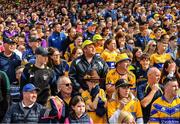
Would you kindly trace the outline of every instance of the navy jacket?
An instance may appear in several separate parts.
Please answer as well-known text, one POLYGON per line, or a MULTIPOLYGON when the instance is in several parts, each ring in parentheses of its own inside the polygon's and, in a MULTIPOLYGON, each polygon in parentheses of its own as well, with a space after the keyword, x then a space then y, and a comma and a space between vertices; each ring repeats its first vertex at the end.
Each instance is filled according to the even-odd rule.
POLYGON ((21 102, 16 103, 18 104, 12 104, 12 105, 7 112, 3 120, 3 123, 38 123, 40 117, 40 113, 43 108, 43 106, 37 103, 36 103, 30 108, 28 110, 24 108, 23 107, 21 102), (27 115, 26 113, 27 111, 27 115))
POLYGON ((16 67, 21 65, 21 61, 19 56, 14 53, 8 58, 9 57, 7 57, 2 53, 0 53, 0 70, 5 72, 9 78, 10 82, 11 83, 16 81, 15 69, 16 67))

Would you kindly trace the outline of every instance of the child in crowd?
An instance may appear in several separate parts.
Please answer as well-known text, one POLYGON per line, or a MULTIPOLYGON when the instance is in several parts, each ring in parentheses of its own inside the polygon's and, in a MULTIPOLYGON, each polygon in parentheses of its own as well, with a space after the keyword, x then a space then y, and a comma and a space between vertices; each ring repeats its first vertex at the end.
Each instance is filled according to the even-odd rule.
POLYGON ((93 123, 92 119, 88 116, 87 111, 86 113, 85 103, 82 97, 80 96, 76 96, 72 98, 70 102, 70 108, 71 106, 70 111, 70 113, 68 118, 66 118, 65 123, 66 124, 77 123, 75 124, 79 123, 86 124, 84 123, 92 124, 93 124, 93 123))

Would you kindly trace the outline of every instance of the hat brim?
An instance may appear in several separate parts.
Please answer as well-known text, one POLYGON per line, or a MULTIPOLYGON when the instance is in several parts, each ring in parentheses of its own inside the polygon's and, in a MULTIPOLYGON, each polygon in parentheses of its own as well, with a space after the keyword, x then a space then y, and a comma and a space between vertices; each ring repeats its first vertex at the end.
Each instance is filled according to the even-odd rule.
POLYGON ((23 91, 24 92, 30 92, 35 91, 39 92, 41 90, 38 88, 34 88, 34 89, 23 91))
POLYGON ((83 49, 89 45, 94 44, 94 42, 86 44, 84 47, 81 48, 83 49))
POLYGON ((122 83, 124 84, 119 84, 121 85, 116 86, 116 88, 129 86, 130 87, 134 85, 127 83, 122 83))
POLYGON ((122 62, 127 60, 131 61, 131 59, 129 58, 124 59, 120 60, 116 63, 122 62))

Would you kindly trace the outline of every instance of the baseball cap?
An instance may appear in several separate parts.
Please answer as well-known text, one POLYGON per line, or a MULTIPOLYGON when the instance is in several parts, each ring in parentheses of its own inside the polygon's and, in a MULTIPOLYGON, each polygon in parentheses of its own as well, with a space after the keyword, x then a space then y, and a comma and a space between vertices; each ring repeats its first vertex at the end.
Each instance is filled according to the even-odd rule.
POLYGON ((12 44, 16 43, 11 39, 7 38, 6 38, 3 37, 3 43, 12 44))
POLYGON ((88 45, 89 45, 94 43, 90 40, 85 40, 82 45, 82 49, 86 47, 88 45))
POLYGON ((116 88, 128 86, 134 86, 132 84, 128 83, 128 81, 123 79, 119 79, 115 84, 115 86, 116 88))
POLYGON ((37 49, 36 47, 35 54, 44 56, 48 56, 49 54, 49 53, 46 49, 42 47, 38 47, 37 49))
POLYGON ((104 39, 100 34, 96 34, 93 36, 93 40, 94 42, 98 40, 103 40, 104 39))
POLYGON ((32 37, 31 37, 29 41, 30 42, 38 42, 42 40, 40 38, 32 37))
POLYGON ((39 88, 35 87, 32 83, 29 83, 27 84, 23 87, 22 92, 28 92, 35 91, 33 90, 39 91, 39 88))
POLYGON ((97 26, 97 24, 91 21, 87 23, 86 26, 89 27, 95 25, 93 26, 97 26))
POLYGON ((131 60, 126 53, 121 53, 123 54, 118 54, 116 57, 116 63, 121 62, 127 60, 131 61, 131 60))

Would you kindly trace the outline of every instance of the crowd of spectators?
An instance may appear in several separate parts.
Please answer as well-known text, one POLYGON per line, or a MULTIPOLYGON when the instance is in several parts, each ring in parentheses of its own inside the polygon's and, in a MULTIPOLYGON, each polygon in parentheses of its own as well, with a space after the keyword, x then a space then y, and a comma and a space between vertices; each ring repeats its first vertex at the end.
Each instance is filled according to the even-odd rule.
POLYGON ((4 1, 0 1, 0 122, 7 123, 67 123, 150 123, 167 123, 180 124, 180 118, 180 32, 180 4, 178 0, 8 0, 4 1))

